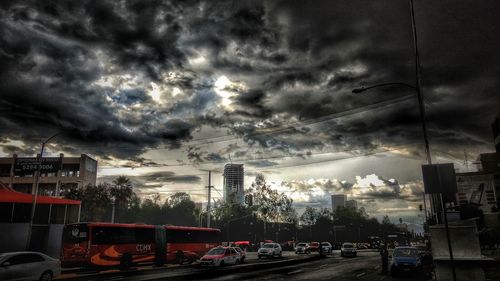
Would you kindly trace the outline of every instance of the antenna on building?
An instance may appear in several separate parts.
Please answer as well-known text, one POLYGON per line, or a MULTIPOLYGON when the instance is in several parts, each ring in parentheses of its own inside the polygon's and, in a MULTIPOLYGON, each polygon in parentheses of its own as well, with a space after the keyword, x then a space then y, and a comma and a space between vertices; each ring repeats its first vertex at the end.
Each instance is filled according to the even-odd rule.
POLYGON ((229 159, 231 165, 232 163, 232 162, 230 154, 229 153, 229 159))

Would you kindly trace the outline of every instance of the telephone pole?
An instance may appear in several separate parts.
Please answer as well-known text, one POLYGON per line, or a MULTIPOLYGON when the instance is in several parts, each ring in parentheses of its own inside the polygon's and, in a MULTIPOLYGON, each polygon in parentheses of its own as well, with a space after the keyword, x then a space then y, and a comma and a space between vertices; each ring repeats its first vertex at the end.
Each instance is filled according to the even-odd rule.
POLYGON ((211 184, 211 171, 209 171, 208 178, 208 186, 205 187, 208 188, 208 195, 207 212, 207 226, 209 229, 210 225, 210 220, 211 214, 210 216, 211 204, 211 188, 213 188, 213 186, 211 184))

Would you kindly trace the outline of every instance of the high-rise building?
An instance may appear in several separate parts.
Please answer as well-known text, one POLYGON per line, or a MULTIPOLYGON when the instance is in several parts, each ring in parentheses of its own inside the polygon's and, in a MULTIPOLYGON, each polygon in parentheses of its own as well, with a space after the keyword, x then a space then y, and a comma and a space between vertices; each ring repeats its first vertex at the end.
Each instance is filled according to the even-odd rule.
POLYGON ((347 207, 351 207, 355 209, 359 208, 358 207, 357 201, 353 199, 349 200, 348 199, 345 203, 346 208, 347 207))
POLYGON ((244 164, 226 164, 224 167, 224 172, 223 177, 224 175, 223 188, 223 197, 225 202, 229 202, 232 201, 232 203, 244 204, 244 164))
POLYGON ((340 205, 340 207, 344 207, 346 206, 346 202, 347 196, 343 194, 335 194, 331 196, 332 204, 332 211, 335 211, 340 205))

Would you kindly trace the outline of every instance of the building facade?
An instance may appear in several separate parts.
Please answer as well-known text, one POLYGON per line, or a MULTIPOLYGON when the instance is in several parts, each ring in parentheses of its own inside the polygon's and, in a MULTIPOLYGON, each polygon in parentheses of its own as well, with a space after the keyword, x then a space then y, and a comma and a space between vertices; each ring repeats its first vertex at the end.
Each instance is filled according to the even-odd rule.
MULTIPOLYGON (((66 157, 62 154, 58 157, 43 157, 39 185, 39 194, 51 196, 61 196, 64 192, 64 190, 82 187, 89 185, 95 185, 97 176, 97 161, 87 155, 83 154, 79 157, 66 157)), ((16 191, 24 193, 33 193, 37 169, 37 157, 19 157, 13 154, 13 157, 4 157, 0 158, 0 182, 16 191)))
POLYGON ((347 200, 345 204, 346 207, 350 207, 356 209, 358 208, 358 204, 356 200, 352 199, 351 200, 347 200))
MULTIPOLYGON (((34 215, 33 226, 28 250, 42 252, 56 258, 60 256, 62 231, 65 224, 74 223, 79 222, 80 210, 80 201, 40 195, 42 196, 37 196, 37 202, 34 215)), ((5 252, 22 251, 26 250, 28 235, 30 226, 31 212, 33 205, 33 197, 32 195, 16 191, 6 185, 0 184, 0 253, 5 252)))
POLYGON ((459 205, 475 204, 485 213, 489 213, 497 208, 497 201, 494 177, 494 175, 482 172, 471 172, 467 173, 456 173, 457 183, 457 201, 459 205))
POLYGON ((498 153, 500 153, 500 112, 496 117, 496 118, 492 125, 493 134, 494 142, 497 154, 498 153))
POLYGON ((331 196, 332 204, 332 211, 334 211, 339 207, 345 207, 346 205, 347 198, 346 195, 342 194, 335 194, 331 196))
POLYGON ((244 204, 244 164, 227 164, 224 166, 223 181, 223 196, 224 202, 229 202, 233 203, 244 204))

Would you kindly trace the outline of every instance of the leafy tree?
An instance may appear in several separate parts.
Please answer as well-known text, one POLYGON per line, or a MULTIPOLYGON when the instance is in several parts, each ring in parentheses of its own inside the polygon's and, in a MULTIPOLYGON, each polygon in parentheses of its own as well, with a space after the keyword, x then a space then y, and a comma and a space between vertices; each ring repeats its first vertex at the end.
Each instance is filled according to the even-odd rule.
POLYGON ((126 220, 126 213, 129 208, 129 204, 134 194, 132 182, 125 176, 120 176, 113 180, 111 186, 109 186, 109 194, 115 201, 115 221, 122 221, 126 220))
POLYGON ((169 213, 169 223, 176 224, 174 225, 192 226, 197 224, 197 215, 195 203, 193 202, 188 194, 184 192, 178 192, 171 196, 167 199, 164 205, 164 209, 169 213))
POLYGON ((292 204, 293 200, 287 197, 284 193, 280 193, 267 185, 265 178, 262 174, 258 174, 247 193, 251 195, 253 198, 254 207, 259 217, 267 222, 275 222, 292 221, 296 220, 296 213, 292 209, 292 204))
POLYGON ((109 221, 110 217, 111 204, 109 192, 109 185, 105 183, 101 183, 95 186, 91 185, 87 185, 86 187, 68 190, 65 194, 65 198, 76 200, 80 200, 82 203, 81 208, 81 212, 80 217, 81 221, 94 221, 98 222, 105 221, 109 221))
POLYGON ((314 208, 312 207, 306 207, 305 211, 304 212, 300 217, 300 222, 305 225, 311 226, 315 224, 317 220, 320 216, 319 212, 314 208))

